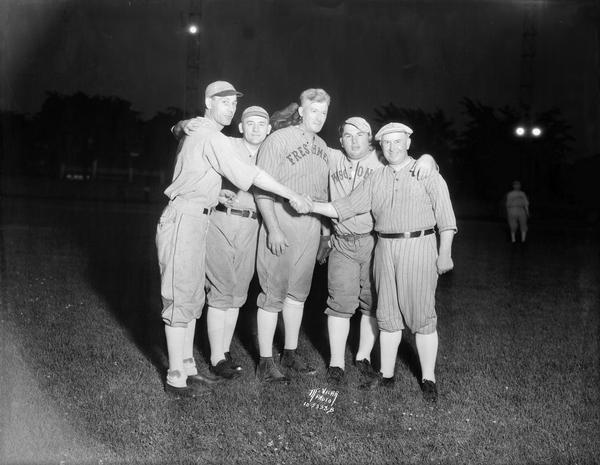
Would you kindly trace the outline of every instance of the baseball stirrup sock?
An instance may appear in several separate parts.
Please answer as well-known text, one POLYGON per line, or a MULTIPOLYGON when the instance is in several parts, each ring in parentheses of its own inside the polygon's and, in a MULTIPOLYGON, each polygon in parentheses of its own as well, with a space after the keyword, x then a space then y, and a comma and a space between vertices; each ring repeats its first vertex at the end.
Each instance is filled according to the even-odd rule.
POLYGON ((165 334, 166 338, 169 362, 169 369, 183 371, 183 358, 184 360, 183 351, 186 327, 176 327, 165 325, 165 334))
POLYGON ((278 319, 278 313, 268 312, 261 308, 258 308, 257 313, 257 328, 260 357, 270 358, 273 354, 273 341, 278 319))
POLYGON ((183 352, 183 356, 184 360, 189 358, 193 359, 194 339, 196 323, 197 319, 193 319, 189 322, 185 332, 184 341, 183 352))
POLYGON ((229 352, 235 329, 239 313, 239 308, 230 308, 225 311, 225 320, 224 333, 223 346, 224 352, 229 352))
POLYGON ((225 312, 223 309, 219 309, 209 306, 207 313, 207 332, 211 351, 211 355, 210 359, 213 366, 225 358, 224 353, 223 346, 225 322, 225 312))
POLYGON ((421 366, 422 378, 435 382, 435 369, 438 347, 438 335, 436 330, 434 333, 424 335, 417 333, 415 336, 415 342, 421 366))
POLYGON ((188 358, 183 360, 184 370, 184 371, 187 376, 193 376, 198 374, 198 373, 194 358, 188 358))
POLYGON ((350 319, 328 315, 328 328, 330 351, 330 366, 333 367, 345 368, 345 350, 350 327, 350 319))
POLYGON ((380 344, 381 372, 385 378, 394 377, 394 371, 398 348, 402 337, 402 331, 391 332, 381 331, 380 336, 380 344))
POLYGON ((376 317, 371 317, 363 314, 361 317, 360 326, 360 330, 359 347, 356 356, 356 360, 361 360, 366 359, 371 361, 371 354, 379 331, 378 329, 376 317))
POLYGON ((285 334, 284 348, 292 350, 297 349, 299 334, 303 316, 304 302, 296 301, 288 297, 286 297, 283 303, 282 313, 284 322, 285 334))

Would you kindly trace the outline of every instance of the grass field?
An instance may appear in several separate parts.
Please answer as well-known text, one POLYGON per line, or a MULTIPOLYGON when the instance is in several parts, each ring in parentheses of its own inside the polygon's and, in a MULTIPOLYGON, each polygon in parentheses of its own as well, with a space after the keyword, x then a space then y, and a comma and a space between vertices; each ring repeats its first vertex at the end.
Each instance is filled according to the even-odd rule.
MULTIPOLYGON (((300 348, 321 372, 316 378, 298 379, 288 386, 265 386, 255 382, 255 288, 239 320, 233 351, 246 370, 240 379, 208 391, 203 399, 172 400, 161 390, 167 358, 159 312, 158 275, 153 243, 154 227, 161 206, 106 203, 4 199, 0 201, 0 299, 0 464, 222 463, 295 464, 432 463, 457 464, 600 464, 599 249, 596 229, 533 224, 527 247, 508 245, 502 223, 461 220, 454 246, 455 271, 441 278, 438 289, 440 349, 437 374, 441 398, 435 407, 423 403, 418 386, 413 337, 405 337, 398 357, 396 386, 393 391, 365 393, 357 388, 358 376, 351 364, 353 352, 347 351, 348 387, 324 391, 328 343, 323 309, 325 269, 316 269, 311 299, 307 303, 300 348), (322 395, 321 408, 310 401, 316 390, 322 395)), ((197 360, 206 368, 208 353, 202 329, 197 336, 197 360)))

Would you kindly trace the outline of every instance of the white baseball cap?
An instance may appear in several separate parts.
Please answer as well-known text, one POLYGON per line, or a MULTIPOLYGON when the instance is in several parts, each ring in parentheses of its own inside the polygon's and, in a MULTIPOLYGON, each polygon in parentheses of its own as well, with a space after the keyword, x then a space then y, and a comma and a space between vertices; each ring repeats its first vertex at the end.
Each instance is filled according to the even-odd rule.
POLYGON ((369 124, 364 118, 360 117, 350 117, 344 121, 344 124, 349 124, 353 126, 354 126, 361 131, 366 132, 370 134, 372 134, 372 132, 371 128, 369 124))
POLYGON ((413 132, 411 128, 401 123, 392 122, 385 125, 378 131, 374 137, 376 141, 380 141, 383 136, 390 133, 399 132, 405 133, 410 136, 413 132))

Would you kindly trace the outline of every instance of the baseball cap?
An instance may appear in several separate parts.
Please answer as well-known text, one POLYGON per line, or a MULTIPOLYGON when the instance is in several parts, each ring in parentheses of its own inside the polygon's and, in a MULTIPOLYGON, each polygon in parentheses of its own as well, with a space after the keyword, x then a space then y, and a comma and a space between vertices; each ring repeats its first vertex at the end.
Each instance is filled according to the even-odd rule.
POLYGON ((354 126, 361 131, 366 132, 370 134, 372 134, 372 132, 371 128, 369 124, 364 118, 360 117, 350 117, 344 121, 344 124, 349 124, 354 126))
POLYGON ((206 87, 205 94, 205 98, 219 97, 230 96, 235 95, 239 97, 244 95, 236 90, 233 85, 228 82, 224 81, 216 81, 211 83, 206 87))
POLYGON ((385 125, 378 131, 374 137, 376 141, 380 141, 383 135, 396 132, 402 132, 410 135, 414 132, 411 128, 401 123, 392 122, 385 125))
POLYGON ((246 108, 243 112, 241 116, 241 118, 242 122, 245 118, 252 116, 259 116, 264 117, 268 122, 269 120, 269 115, 267 111, 263 108, 259 106, 251 106, 246 108))

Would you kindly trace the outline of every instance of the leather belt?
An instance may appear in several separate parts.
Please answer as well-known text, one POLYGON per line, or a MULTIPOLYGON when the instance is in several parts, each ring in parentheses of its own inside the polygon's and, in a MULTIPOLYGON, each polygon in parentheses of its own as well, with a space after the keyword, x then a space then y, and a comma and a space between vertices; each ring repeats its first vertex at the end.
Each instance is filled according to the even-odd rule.
POLYGON ((205 208, 202 210, 202 214, 206 215, 210 215, 213 211, 214 210, 211 206, 211 208, 205 208))
POLYGON ((430 229, 410 232, 394 233, 382 233, 378 232, 378 237, 383 238, 395 239, 398 238, 413 238, 430 235, 436 231, 432 228, 430 229))
POLYGON ((243 210, 230 208, 225 206, 219 203, 215 208, 215 210, 227 213, 228 214, 239 216, 252 219, 256 219, 257 215, 256 211, 250 210, 243 210))
POLYGON ((357 234, 338 234, 334 235, 339 239, 344 240, 356 240, 367 237, 372 235, 372 231, 367 233, 357 234))

